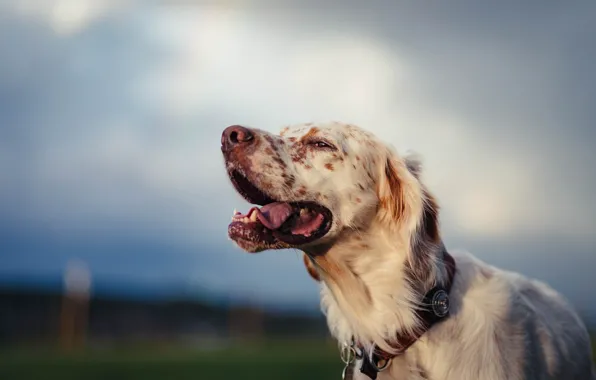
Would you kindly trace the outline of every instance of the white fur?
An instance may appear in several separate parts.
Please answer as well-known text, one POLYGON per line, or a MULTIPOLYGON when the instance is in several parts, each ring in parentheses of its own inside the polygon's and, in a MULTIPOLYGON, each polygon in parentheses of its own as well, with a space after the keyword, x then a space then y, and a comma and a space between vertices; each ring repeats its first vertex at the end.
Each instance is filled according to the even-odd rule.
MULTIPOLYGON (((314 243, 300 247, 310 259, 307 263, 321 281, 321 302, 331 333, 341 343, 347 343, 353 337, 369 349, 375 344, 386 350, 392 349, 386 344, 398 333, 415 329, 418 324, 413 311, 425 291, 437 283, 445 280, 446 270, 440 258, 442 243, 421 234, 423 210, 435 201, 420 180, 420 166, 417 160, 400 157, 370 133, 350 125, 331 123, 315 125, 307 124, 285 128, 280 137, 257 131, 270 139, 251 155, 250 167, 260 175, 251 178, 256 184, 269 183, 268 194, 283 201, 314 200, 330 209, 334 215, 333 227, 325 237, 314 243), (298 142, 306 135, 321 137, 338 148, 336 152, 306 148, 298 142), (407 274, 406 265, 418 270, 422 262, 428 264, 428 270, 407 274), (264 148, 272 144, 276 147, 274 155, 264 153, 264 148), (281 180, 289 175, 296 179, 290 184, 281 180), (292 159, 301 148, 303 153, 300 160, 292 159), (285 165, 275 165, 273 157, 283 161, 285 165), (394 180, 386 176, 389 170, 394 180)), ((379 373, 379 379, 476 380, 592 379, 591 348, 586 328, 571 306, 556 292, 543 283, 492 267, 468 254, 451 252, 456 261, 457 270, 451 292, 451 317, 429 330, 401 356, 394 358, 386 371, 379 373)), ((358 371, 358 362, 354 379, 368 379, 358 371)))

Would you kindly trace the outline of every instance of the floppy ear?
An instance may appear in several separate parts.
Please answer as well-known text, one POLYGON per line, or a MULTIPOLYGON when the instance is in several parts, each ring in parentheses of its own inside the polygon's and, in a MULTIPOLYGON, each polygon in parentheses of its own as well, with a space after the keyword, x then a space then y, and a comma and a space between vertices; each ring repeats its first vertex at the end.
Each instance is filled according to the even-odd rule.
POLYGON ((308 273, 315 281, 319 282, 320 278, 319 274, 312 261, 306 254, 303 254, 303 260, 306 267, 308 273))
POLYGON ((413 159, 409 161, 400 159, 391 151, 387 150, 383 161, 378 183, 379 210, 378 215, 381 221, 395 228, 400 229, 405 227, 407 232, 415 232, 421 215, 423 205, 422 190, 417 178, 420 167, 419 162, 413 159))

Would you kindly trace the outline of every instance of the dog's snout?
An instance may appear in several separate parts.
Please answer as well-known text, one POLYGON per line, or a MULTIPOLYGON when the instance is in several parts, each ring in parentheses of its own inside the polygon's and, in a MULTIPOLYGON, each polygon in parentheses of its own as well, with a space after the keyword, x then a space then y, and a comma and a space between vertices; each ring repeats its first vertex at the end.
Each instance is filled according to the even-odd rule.
POLYGON ((223 131, 221 139, 221 147, 223 151, 227 151, 232 149, 237 146, 242 145, 250 144, 254 140, 254 136, 252 132, 247 128, 237 125, 232 126, 228 127, 223 131))

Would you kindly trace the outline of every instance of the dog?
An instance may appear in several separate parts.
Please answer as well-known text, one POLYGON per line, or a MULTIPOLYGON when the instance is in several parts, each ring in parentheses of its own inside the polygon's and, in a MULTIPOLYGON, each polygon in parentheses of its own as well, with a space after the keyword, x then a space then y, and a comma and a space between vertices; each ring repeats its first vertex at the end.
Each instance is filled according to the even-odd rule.
POLYGON ((228 176, 238 193, 254 206, 246 213, 235 212, 227 234, 241 249, 253 253, 271 249, 295 248, 303 252, 307 271, 321 286, 321 304, 331 333, 341 346, 342 359, 346 364, 345 375, 355 379, 434 380, 528 380, 549 379, 582 380, 595 379, 588 331, 579 316, 563 297, 544 283, 488 265, 466 252, 448 252, 442 242, 438 220, 440 206, 421 180, 421 163, 415 156, 401 156, 371 133, 354 125, 333 122, 319 124, 307 123, 283 128, 279 135, 237 125, 226 128, 221 136, 221 147, 228 176))

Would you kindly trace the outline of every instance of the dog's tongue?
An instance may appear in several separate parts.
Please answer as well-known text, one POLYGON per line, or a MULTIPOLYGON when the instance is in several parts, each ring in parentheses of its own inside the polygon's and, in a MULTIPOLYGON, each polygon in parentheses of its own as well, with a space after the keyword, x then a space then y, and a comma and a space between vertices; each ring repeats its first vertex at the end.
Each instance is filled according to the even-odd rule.
POLYGON ((288 203, 280 202, 275 202, 266 205, 260 208, 257 216, 260 222, 266 227, 272 230, 276 230, 289 218, 292 213, 292 207, 288 203))

